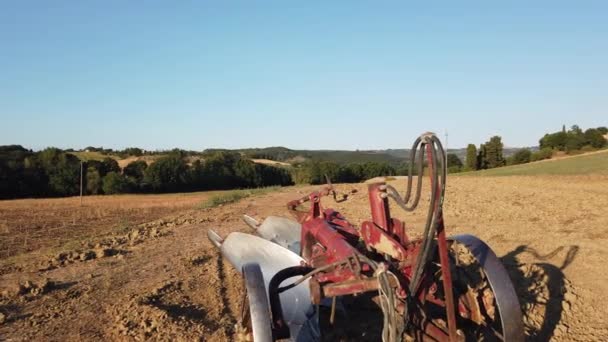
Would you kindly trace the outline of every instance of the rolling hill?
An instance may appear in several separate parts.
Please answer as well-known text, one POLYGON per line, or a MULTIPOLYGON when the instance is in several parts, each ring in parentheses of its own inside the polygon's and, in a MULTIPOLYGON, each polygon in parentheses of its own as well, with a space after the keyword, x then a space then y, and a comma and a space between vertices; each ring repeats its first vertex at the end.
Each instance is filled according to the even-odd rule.
POLYGON ((574 175, 597 174, 608 175, 608 150, 602 150, 600 151, 579 155, 546 160, 524 164, 503 167, 486 170, 475 171, 459 174, 463 176, 504 176, 527 175, 574 175))

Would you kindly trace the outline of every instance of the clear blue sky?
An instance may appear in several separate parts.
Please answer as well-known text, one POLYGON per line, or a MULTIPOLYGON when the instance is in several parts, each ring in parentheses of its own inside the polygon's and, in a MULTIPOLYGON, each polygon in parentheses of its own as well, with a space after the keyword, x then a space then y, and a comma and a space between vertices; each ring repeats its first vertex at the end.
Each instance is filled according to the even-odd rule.
POLYGON ((466 1, 426 2, 424 6, 394 1, 82 1, 6 1, 0 2, 0 144, 19 144, 36 149, 48 146, 81 148, 90 145, 117 148, 136 146, 152 149, 179 147, 188 149, 284 146, 293 148, 358 149, 407 147, 419 133, 429 130, 441 133, 448 129, 450 147, 464 147, 469 142, 478 144, 499 133, 507 146, 535 145, 542 133, 578 123, 581 127, 608 125, 608 2, 568 1, 466 1))

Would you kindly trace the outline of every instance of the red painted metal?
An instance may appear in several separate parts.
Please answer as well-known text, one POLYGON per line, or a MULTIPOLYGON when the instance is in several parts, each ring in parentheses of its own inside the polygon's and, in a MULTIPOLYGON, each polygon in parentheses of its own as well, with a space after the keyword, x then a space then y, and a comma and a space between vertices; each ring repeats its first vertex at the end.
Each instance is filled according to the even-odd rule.
POLYGON ((401 244, 380 227, 371 222, 363 222, 361 229, 361 238, 365 241, 366 245, 381 253, 386 254, 399 261, 405 261, 407 258, 407 252, 401 244))
POLYGON ((386 192, 386 185, 383 183, 375 183, 368 186, 368 194, 371 210, 372 222, 378 227, 392 235, 393 233, 393 229, 388 202, 388 198, 386 192))
MULTIPOLYGON (((446 312, 448 326, 449 338, 452 341, 456 341, 458 337, 456 325, 456 310, 454 300, 451 274, 448 255, 448 246, 442 216, 437 219, 439 219, 437 231, 437 237, 438 249, 441 267, 443 285, 445 294, 446 312)), ((433 167, 434 163, 432 159, 434 157, 431 151, 431 145, 427 145, 427 151, 429 170, 429 174, 433 175, 433 167)), ((434 190, 439 193, 441 190, 437 184, 434 190)), ((439 201, 437 201, 435 209, 438 209, 440 205, 439 201)))
MULTIPOLYGON (((302 225, 301 242, 301 254, 309 267, 324 268, 310 279, 312 299, 314 303, 320 303, 322 298, 354 294, 378 290, 378 283, 367 257, 374 256, 376 262, 383 261, 394 273, 399 275, 399 280, 391 283, 400 302, 394 304, 403 313, 412 270, 417 261, 421 240, 410 241, 406 233, 406 224, 391 217, 385 183, 375 183, 368 186, 371 220, 363 222, 359 229, 338 212, 332 209, 324 209, 321 204, 321 198, 325 196, 336 195, 332 185, 327 185, 320 190, 288 203, 287 207, 302 225), (301 209, 305 203, 311 203, 307 211, 301 209)), ((436 238, 437 240, 445 299, 435 297, 437 285, 429 274, 424 277, 416 297, 422 306, 427 300, 440 307, 445 307, 448 327, 439 327, 427 321, 419 313, 409 313, 411 322, 417 326, 420 340, 430 339, 438 341, 458 341, 456 326, 456 310, 452 290, 448 254, 448 246, 441 216, 436 238)))

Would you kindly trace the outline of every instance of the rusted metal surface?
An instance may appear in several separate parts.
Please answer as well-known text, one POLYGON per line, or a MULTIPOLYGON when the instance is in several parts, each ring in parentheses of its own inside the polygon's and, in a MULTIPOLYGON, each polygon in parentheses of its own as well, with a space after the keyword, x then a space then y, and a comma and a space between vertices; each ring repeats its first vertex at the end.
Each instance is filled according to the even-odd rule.
POLYGON ((377 279, 373 278, 365 278, 367 279, 345 281, 326 285, 323 288, 323 297, 333 297, 346 295, 353 294, 357 294, 365 292, 374 291, 378 291, 378 283, 377 279))
POLYGON ((406 260, 407 256, 407 252, 403 246, 385 231, 371 222, 364 222, 361 228, 361 235, 366 244, 380 253, 386 254, 397 260, 402 261, 406 260))
MULTIPOLYGON (((323 287, 323 297, 333 297, 346 295, 353 294, 359 294, 365 292, 374 291, 378 290, 378 278, 363 278, 365 279, 351 280, 338 283, 328 284, 323 287)), ((395 287, 399 286, 398 282, 393 278, 391 278, 391 286, 395 287)))
POLYGON ((388 202, 388 198, 386 194, 386 187, 385 183, 373 183, 368 186, 368 194, 371 210, 372 222, 378 227, 384 230, 389 234, 393 234, 392 224, 388 202))
POLYGON ((442 279, 445 293, 446 313, 448 320, 448 324, 449 336, 451 341, 456 341, 458 337, 457 335, 456 318, 456 308, 454 302, 452 279, 449 262, 447 241, 446 239, 445 230, 442 223, 440 223, 437 236, 439 256, 441 265, 442 279))

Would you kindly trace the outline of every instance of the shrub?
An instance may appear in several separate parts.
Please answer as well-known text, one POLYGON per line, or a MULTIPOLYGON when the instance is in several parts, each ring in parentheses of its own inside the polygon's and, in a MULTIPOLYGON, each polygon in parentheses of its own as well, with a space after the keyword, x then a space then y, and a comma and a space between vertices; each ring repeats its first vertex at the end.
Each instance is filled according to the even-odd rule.
POLYGON ((531 161, 537 161, 551 158, 553 154, 553 150, 550 148, 542 148, 542 149, 538 151, 533 153, 531 156, 531 161))
POLYGON ((447 155, 447 164, 448 168, 453 167, 457 167, 459 168, 463 166, 463 164, 459 157, 456 154, 450 153, 448 154, 447 155))
POLYGON ((267 187, 254 189, 242 190, 234 190, 221 193, 213 196, 199 205, 199 209, 205 209, 236 202, 244 198, 256 195, 263 194, 273 191, 279 188, 276 186, 271 187, 267 187))
POLYGON ((597 150, 598 149, 591 145, 586 145, 581 148, 581 152, 592 152, 597 150))
POLYGON ((526 148, 518 150, 511 158, 511 163, 514 165, 527 163, 531 161, 532 153, 529 149, 526 148))
POLYGON ((462 171, 462 167, 458 166, 450 166, 450 168, 449 166, 447 170, 448 172, 449 173, 458 173, 462 171))

